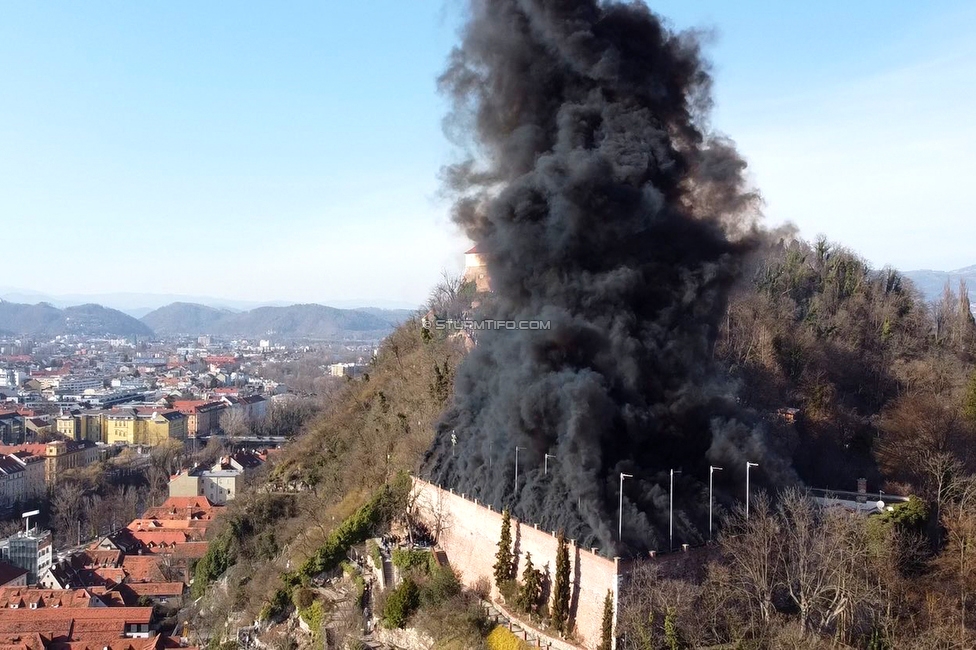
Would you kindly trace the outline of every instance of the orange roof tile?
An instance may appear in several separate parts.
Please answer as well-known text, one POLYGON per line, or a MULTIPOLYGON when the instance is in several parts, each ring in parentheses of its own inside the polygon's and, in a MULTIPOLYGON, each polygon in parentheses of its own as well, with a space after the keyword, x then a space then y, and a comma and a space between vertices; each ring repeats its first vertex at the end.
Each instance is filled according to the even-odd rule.
POLYGON ((127 580, 130 584, 134 582, 164 582, 165 578, 159 565, 159 558, 151 556, 127 556, 123 561, 122 566, 128 576, 127 580))
POLYGON ((53 608, 34 609, 0 609, 0 634, 23 633, 37 633, 54 640, 67 640, 82 639, 87 635, 93 633, 114 634, 118 638, 124 630, 126 624, 150 624, 152 616, 153 607, 121 607, 53 608))
POLYGON ((5 650, 45 650, 43 638, 37 633, 22 634, 15 633, 11 634, 0 634, 0 649, 5 650))
POLYGON ((29 606, 33 603, 39 608, 55 607, 84 608, 92 606, 92 594, 84 589, 48 589, 29 587, 2 587, 0 591, 0 607, 8 608, 15 604, 21 607, 29 606))
POLYGON ((180 582, 155 582, 135 583, 124 584, 125 588, 131 591, 138 596, 178 596, 182 595, 184 588, 184 583, 180 582))

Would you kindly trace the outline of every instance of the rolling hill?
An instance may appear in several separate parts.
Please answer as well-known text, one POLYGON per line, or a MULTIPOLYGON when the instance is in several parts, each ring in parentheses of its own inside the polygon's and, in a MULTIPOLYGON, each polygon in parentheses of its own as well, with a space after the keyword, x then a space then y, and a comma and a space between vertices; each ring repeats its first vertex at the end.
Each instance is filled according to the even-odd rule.
POLYGON ((0 331, 5 331, 13 335, 38 336, 54 336, 71 334, 88 337, 109 336, 153 336, 152 329, 138 320, 119 311, 92 304, 87 304, 60 309, 48 303, 28 304, 0 301, 0 331))
POLYGON ((941 296, 947 281, 953 290, 957 290, 959 281, 964 280, 968 287, 971 301, 976 302, 976 264, 951 271, 918 270, 905 272, 905 276, 912 280, 927 301, 937 301, 941 296))
POLYGON ((341 309, 315 304, 303 304, 284 307, 261 307, 247 311, 239 312, 191 303, 175 303, 152 311, 140 320, 159 335, 210 335, 256 337, 271 336, 279 338, 302 339, 382 338, 412 314, 412 310, 360 309, 341 309))

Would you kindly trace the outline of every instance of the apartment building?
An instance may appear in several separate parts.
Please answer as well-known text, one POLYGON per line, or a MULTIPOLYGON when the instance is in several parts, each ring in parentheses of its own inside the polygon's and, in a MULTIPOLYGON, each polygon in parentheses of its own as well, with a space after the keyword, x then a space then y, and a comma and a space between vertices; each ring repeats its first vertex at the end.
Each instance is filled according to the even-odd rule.
POLYGON ((46 457, 38 456, 22 451, 10 454, 8 457, 13 459, 24 467, 24 501, 30 501, 42 498, 46 492, 46 457))
POLYGON ((27 570, 27 584, 36 584, 39 575, 45 571, 53 563, 53 546, 51 532, 34 527, 26 531, 21 531, 0 541, 0 558, 13 566, 27 570))
POLYGON ((169 485, 169 496, 174 497, 186 497, 203 496, 213 504, 224 505, 235 498, 244 485, 246 474, 262 465, 263 461, 258 455, 250 452, 239 452, 222 458, 210 468, 197 468, 179 473, 171 478, 169 485))
POLYGON ((59 433, 76 441, 100 442, 107 444, 144 445, 155 446, 168 439, 185 440, 188 434, 188 417, 177 410, 146 407, 123 407, 109 410, 90 411, 61 415, 56 419, 56 428, 59 433))
MULTIPOLYGON (((86 466, 101 459, 106 456, 109 450, 88 441, 54 441, 44 444, 0 445, 0 454, 8 455, 12 454, 18 456, 25 466, 36 461, 26 460, 25 455, 33 456, 44 460, 44 481, 47 486, 54 485, 65 470, 86 466)), ((30 478, 25 474, 24 489, 36 489, 36 478, 30 478)), ((37 469, 33 469, 31 476, 36 476, 37 469)))
POLYGON ((16 504, 21 503, 26 500, 26 469, 11 456, 0 456, 0 510, 8 510, 16 504))
POLYGON ((0 413, 0 442, 6 445, 17 444, 21 444, 25 442, 26 428, 25 417, 15 412, 0 413))
POLYGON ((173 408, 187 417, 187 437, 194 438, 201 436, 209 436, 218 432, 220 416, 227 407, 224 402, 211 400, 178 400, 173 403, 173 408))

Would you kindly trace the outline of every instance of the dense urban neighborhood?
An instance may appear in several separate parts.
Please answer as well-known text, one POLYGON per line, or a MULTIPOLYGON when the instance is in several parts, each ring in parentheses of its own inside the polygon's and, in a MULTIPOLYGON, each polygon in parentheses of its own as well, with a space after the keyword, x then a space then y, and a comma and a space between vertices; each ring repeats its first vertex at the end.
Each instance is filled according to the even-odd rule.
POLYGON ((116 640, 123 637, 130 648, 163 648, 186 643, 186 632, 175 618, 191 581, 194 564, 206 553, 209 524, 293 434, 315 413, 324 395, 347 379, 359 375, 373 355, 375 342, 364 341, 285 345, 266 340, 219 340, 206 335, 193 339, 91 338, 63 334, 46 341, 17 338, 0 339, 0 517, 0 645, 37 650, 58 641, 64 647, 119 647, 116 640))

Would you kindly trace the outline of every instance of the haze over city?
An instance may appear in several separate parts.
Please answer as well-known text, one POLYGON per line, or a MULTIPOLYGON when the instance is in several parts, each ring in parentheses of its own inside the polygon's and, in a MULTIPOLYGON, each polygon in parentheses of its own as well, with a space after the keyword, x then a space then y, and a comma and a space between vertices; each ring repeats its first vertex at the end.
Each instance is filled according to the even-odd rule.
MULTIPOLYGON (((240 301, 408 306, 421 303, 444 270, 458 272, 469 242, 448 219, 449 204, 439 196, 440 167, 457 156, 441 131, 446 106, 435 85, 464 15, 452 2, 308 3, 281 5, 250 3, 158 6, 127 4, 6 4, 0 22, 3 92, 0 111, 0 212, 10 241, 23 243, 20 262, 5 266, 1 293, 32 291, 44 294, 188 294, 240 301)), ((821 233, 861 254, 873 265, 948 270, 976 263, 969 243, 976 234, 967 163, 976 142, 976 45, 969 37, 976 19, 972 3, 948 2, 932 7, 917 3, 877 1, 800 6, 771 3, 659 3, 653 7, 678 28, 713 29, 714 127, 731 135, 749 166, 748 177, 763 192, 767 225, 792 221, 807 239, 821 233)))

